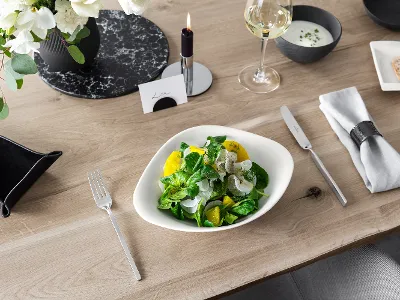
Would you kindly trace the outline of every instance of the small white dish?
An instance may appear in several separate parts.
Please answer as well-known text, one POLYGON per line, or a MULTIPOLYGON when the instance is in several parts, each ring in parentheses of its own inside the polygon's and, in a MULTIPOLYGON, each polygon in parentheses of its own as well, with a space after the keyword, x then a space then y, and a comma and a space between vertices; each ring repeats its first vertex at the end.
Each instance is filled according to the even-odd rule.
POLYGON ((392 60, 396 57, 400 56, 400 42, 396 41, 374 41, 370 43, 371 49, 375 66, 378 76, 381 88, 384 91, 400 91, 400 81, 397 77, 392 67, 392 60))
POLYGON ((152 159, 144 171, 136 187, 133 197, 133 204, 138 214, 146 221, 165 228, 181 231, 192 232, 209 232, 232 229, 250 222, 258 218, 267 212, 277 203, 284 193, 291 179, 294 166, 293 158, 287 149, 278 143, 270 139, 240 130, 221 126, 206 125, 190 128, 179 133, 167 141, 159 150, 152 159), (196 221, 190 220, 181 221, 177 219, 168 211, 164 211, 157 208, 158 204, 158 200, 161 195, 161 191, 159 187, 158 182, 162 175, 164 163, 171 152, 180 148, 180 143, 185 142, 191 145, 196 145, 200 146, 204 144, 208 136, 221 136, 226 134, 227 138, 237 141, 245 147, 249 155, 251 160, 257 163, 267 171, 269 175, 269 185, 264 191, 271 196, 260 199, 259 204, 259 210, 255 213, 245 217, 232 225, 213 228, 207 227, 197 227, 196 221))

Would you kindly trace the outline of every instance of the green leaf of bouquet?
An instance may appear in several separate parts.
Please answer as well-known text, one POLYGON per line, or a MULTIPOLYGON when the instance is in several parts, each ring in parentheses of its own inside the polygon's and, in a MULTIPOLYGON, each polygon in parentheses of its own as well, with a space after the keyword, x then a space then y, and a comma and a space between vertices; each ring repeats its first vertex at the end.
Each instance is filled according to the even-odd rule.
POLYGON ((42 39, 36 35, 33 31, 30 31, 30 33, 31 33, 34 40, 34 42, 40 42, 44 40, 42 39))
POLYGON ((4 105, 4 101, 3 97, 0 97, 0 111, 2 111, 4 105))
POLYGON ((11 63, 12 69, 17 73, 26 75, 31 74, 36 74, 38 70, 36 64, 32 58, 29 55, 25 54, 17 54, 12 58, 11 63))
POLYGON ((17 85, 16 79, 13 76, 8 70, 5 70, 5 81, 9 89, 13 91, 16 91, 18 86, 17 85))
POLYGON ((78 47, 74 45, 69 45, 67 49, 71 56, 76 62, 80 64, 84 64, 85 62, 85 58, 83 54, 78 47))
POLYGON ((71 44, 76 44, 77 36, 77 35, 79 32, 80 31, 79 27, 79 25, 71 35, 66 33, 62 33, 63 36, 66 41, 71 44))
POLYGON ((14 71, 11 64, 11 60, 9 60, 4 64, 4 68, 5 72, 9 72, 15 80, 17 80, 22 79, 24 75, 18 73, 14 71))
POLYGON ((1 35, 0 37, 0 46, 5 44, 6 42, 6 41, 1 35))
POLYGON ((11 52, 7 50, 4 50, 3 52, 7 57, 11 58, 11 52))
POLYGON ((7 104, 8 103, 4 103, 1 111, 0 112, 0 120, 3 120, 8 117, 9 113, 9 108, 7 104))
POLYGON ((90 34, 90 30, 85 26, 77 33, 76 38, 76 39, 80 40, 85 38, 89 36, 90 34))
POLYGON ((21 89, 23 84, 23 79, 19 79, 17 80, 16 81, 17 85, 17 89, 21 89))

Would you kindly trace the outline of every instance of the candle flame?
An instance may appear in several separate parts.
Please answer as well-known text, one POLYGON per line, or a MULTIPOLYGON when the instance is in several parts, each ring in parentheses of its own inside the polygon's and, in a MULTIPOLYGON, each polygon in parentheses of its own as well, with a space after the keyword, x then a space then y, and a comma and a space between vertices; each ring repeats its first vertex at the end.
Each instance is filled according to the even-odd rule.
POLYGON ((189 12, 187 15, 187 28, 190 32, 191 28, 191 20, 189 12))

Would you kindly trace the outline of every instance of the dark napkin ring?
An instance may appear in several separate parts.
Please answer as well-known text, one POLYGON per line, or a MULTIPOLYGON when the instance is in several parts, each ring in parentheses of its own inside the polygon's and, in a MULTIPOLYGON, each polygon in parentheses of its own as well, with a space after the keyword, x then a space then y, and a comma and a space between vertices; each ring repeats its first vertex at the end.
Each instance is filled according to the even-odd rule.
POLYGON ((350 136, 359 148, 363 142, 371 136, 377 135, 382 136, 378 130, 377 129, 372 121, 362 121, 353 128, 350 133, 350 136))

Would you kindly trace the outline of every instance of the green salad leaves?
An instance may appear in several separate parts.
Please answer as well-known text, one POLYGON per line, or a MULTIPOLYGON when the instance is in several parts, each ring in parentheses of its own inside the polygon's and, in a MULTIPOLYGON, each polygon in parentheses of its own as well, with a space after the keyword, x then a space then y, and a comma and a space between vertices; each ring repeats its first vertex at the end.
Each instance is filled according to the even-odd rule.
MULTIPOLYGON (((225 136, 210 136, 202 148, 190 146, 182 141, 179 149, 171 154, 178 158, 174 160, 175 165, 169 165, 167 170, 174 170, 167 176, 160 178, 161 187, 163 192, 159 199, 158 208, 164 210, 169 210, 177 219, 182 220, 186 219, 196 221, 199 227, 215 227, 234 224, 237 220, 254 212, 258 209, 260 199, 265 196, 264 189, 268 186, 269 180, 268 173, 258 164, 249 160, 247 153, 241 145, 234 141, 227 141, 225 136), (240 155, 242 160, 237 160, 240 155), (240 149, 240 153, 234 149, 240 149), (232 148, 232 144, 237 146, 232 148)), ((166 165, 172 161, 168 158, 166 165)))

